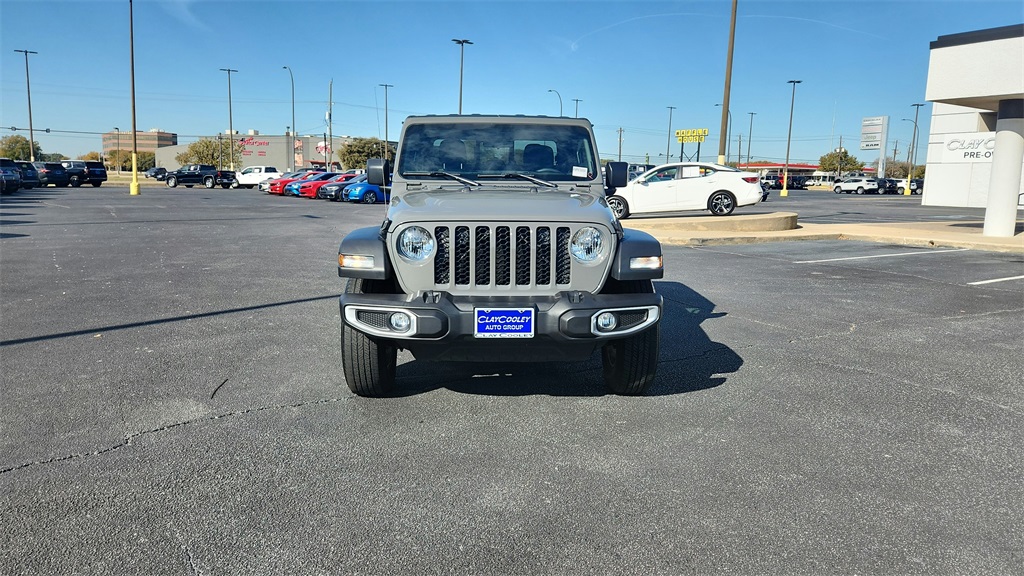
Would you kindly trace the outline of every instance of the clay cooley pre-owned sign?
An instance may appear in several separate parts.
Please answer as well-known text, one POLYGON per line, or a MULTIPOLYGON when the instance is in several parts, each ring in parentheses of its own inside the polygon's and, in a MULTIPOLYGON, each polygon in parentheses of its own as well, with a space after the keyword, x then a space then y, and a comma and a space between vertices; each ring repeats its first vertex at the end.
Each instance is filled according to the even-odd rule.
POLYGON ((995 145, 995 132, 976 132, 972 133, 944 134, 941 162, 948 163, 991 162, 995 145))

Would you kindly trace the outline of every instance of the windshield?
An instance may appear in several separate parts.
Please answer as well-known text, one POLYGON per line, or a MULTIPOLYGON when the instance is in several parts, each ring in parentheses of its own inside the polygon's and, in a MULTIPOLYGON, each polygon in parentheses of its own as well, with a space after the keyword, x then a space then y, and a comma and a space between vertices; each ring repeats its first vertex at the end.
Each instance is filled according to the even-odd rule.
POLYGON ((404 135, 402 149, 396 172, 405 177, 432 179, 451 179, 450 174, 470 179, 485 178, 504 178, 517 174, 529 175, 549 182, 582 181, 595 179, 599 172, 589 132, 585 127, 560 124, 517 124, 482 122, 475 123, 419 124, 409 126, 404 135))

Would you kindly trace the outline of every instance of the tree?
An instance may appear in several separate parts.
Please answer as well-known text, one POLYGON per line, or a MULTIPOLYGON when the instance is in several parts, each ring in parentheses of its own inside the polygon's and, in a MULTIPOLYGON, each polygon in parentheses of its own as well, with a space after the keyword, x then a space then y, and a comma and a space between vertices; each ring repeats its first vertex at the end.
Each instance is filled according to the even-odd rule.
POLYGON ((79 156, 78 160, 89 161, 103 161, 102 153, 95 151, 91 151, 83 155, 79 156))
MULTIPOLYGON (((378 138, 356 138, 351 141, 340 148, 337 153, 338 158, 342 165, 345 169, 366 168, 366 163, 369 158, 385 158, 384 142, 378 138)), ((394 159, 395 152, 394 148, 388 145, 388 158, 394 159)))
POLYGON ((851 156, 845 148, 838 152, 834 151, 820 157, 819 162, 819 170, 825 172, 837 172, 841 174, 848 172, 861 171, 864 167, 864 163, 851 156))
POLYGON ((29 140, 23 136, 15 134, 15 135, 6 136, 0 139, 0 157, 9 158, 13 160, 29 160, 33 155, 38 161, 42 155, 42 150, 38 142, 34 142, 33 148, 35 153, 30 156, 29 140))
MULTIPOLYGON (((888 177, 901 179, 906 178, 910 167, 909 162, 896 160, 892 158, 888 158, 886 162, 886 176, 888 177)), ((913 169, 913 178, 924 178, 925 165, 915 165, 913 169)))
MULTIPOLYGON (((115 149, 110 151, 106 159, 108 166, 113 170, 130 171, 132 167, 131 156, 131 150, 119 150, 115 149)), ((137 154, 137 167, 139 171, 144 171, 155 166, 155 153, 142 151, 137 154)))
POLYGON ((59 162, 70 158, 60 153, 54 153, 40 153, 36 155, 37 161, 48 162, 59 162))
POLYGON ((211 164, 222 168, 229 164, 231 156, 231 145, 234 144, 234 158, 240 160, 245 149, 241 141, 228 138, 204 138, 190 144, 185 151, 175 156, 175 160, 181 165, 192 164, 211 164))

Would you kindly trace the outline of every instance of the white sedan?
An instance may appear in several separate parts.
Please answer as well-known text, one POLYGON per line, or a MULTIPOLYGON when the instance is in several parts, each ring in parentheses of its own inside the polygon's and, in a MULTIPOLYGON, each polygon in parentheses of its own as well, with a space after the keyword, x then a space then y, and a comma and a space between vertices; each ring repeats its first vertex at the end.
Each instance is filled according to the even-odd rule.
POLYGON ((712 163, 684 163, 663 164, 645 172, 607 198, 608 204, 618 218, 625 218, 632 214, 666 212, 690 210, 709 210, 713 215, 722 216, 731 214, 736 207, 757 204, 764 196, 758 174, 712 163))

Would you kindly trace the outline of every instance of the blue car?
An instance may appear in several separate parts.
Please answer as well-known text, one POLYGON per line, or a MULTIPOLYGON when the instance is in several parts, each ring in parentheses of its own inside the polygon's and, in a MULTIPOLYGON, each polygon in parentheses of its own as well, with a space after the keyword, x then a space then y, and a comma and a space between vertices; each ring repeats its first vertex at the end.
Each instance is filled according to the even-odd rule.
POLYGON ((351 202, 359 202, 367 204, 372 204, 389 200, 390 190, 382 191, 380 187, 363 181, 351 184, 345 187, 343 193, 343 200, 351 202))

